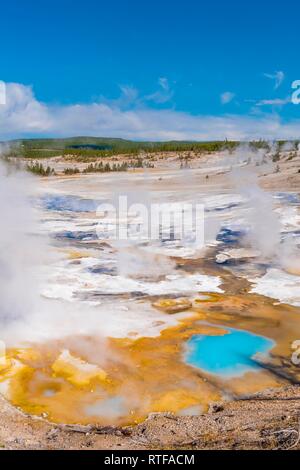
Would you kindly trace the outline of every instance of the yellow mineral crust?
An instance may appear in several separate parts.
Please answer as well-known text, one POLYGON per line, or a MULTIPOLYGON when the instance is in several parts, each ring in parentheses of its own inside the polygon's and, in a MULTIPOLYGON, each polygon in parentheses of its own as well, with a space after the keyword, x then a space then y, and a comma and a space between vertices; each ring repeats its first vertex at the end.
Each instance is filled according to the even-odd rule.
POLYGON ((190 309, 192 306, 192 304, 190 300, 183 298, 179 299, 162 299, 158 301, 153 303, 153 306, 158 309, 170 314, 176 313, 190 309))
POLYGON ((107 373, 102 369, 96 365, 88 363, 79 358, 72 356, 68 350, 63 350, 62 352, 52 366, 52 370, 56 376, 60 376, 66 378, 69 382, 75 386, 82 387, 87 386, 93 381, 97 381, 104 382, 107 378, 107 373))
POLYGON ((75 337, 69 345, 67 339, 43 345, 34 345, 26 351, 14 350, 8 352, 7 356, 13 366, 0 372, 1 380, 7 384, 9 400, 29 413, 37 414, 46 413, 49 419, 55 422, 112 425, 126 425, 141 422, 150 412, 169 411, 176 413, 197 407, 205 412, 211 402, 220 400, 224 397, 223 392, 239 395, 281 385, 282 379, 269 371, 251 372, 224 382, 222 378, 210 375, 199 369, 189 366, 184 360, 185 343, 194 335, 227 335, 227 327, 243 329, 272 338, 277 343, 272 351, 272 360, 290 357, 292 341, 300 334, 298 309, 294 307, 275 305, 273 301, 262 296, 241 294, 237 295, 218 295, 208 301, 200 296, 198 302, 193 301, 193 306, 189 311, 189 315, 179 316, 177 325, 163 329, 157 337, 121 338, 107 338, 105 346, 105 360, 96 356, 102 346, 95 337, 75 337), (84 356, 79 346, 82 341, 88 354, 84 356), (112 415, 108 412, 114 409, 114 403, 122 403, 116 407, 118 412, 112 415))
MULTIPOLYGON (((18 360, 11 358, 13 359, 8 359, 9 363, 9 368, 4 371, 1 371, 0 382, 0 393, 8 399, 14 401, 14 396, 23 396, 27 385, 31 378, 35 370, 24 364, 18 360)), ((21 406, 20 402, 17 403, 21 406)))
POLYGON ((89 258, 91 256, 87 253, 82 251, 74 250, 64 250, 64 251, 67 255, 69 259, 74 260, 85 258, 89 258))
POLYGON ((190 391, 183 389, 175 389, 162 394, 153 401, 152 406, 152 412, 171 412, 175 413, 189 407, 195 406, 199 404, 199 397, 197 393, 194 394, 190 391))

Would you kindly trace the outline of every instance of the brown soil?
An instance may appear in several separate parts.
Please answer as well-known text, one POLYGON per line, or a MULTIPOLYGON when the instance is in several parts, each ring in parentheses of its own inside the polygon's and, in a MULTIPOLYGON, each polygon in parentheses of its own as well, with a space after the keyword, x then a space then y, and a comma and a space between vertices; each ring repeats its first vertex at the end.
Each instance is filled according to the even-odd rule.
POLYGON ((259 394, 246 397, 244 399, 225 403, 214 404, 208 413, 198 416, 178 417, 168 413, 151 414, 146 421, 134 427, 119 428, 109 427, 70 426, 56 425, 50 423, 41 418, 34 418, 26 415, 9 404, 4 399, 0 397, 0 447, 4 450, 23 449, 50 450, 83 449, 87 450, 98 449, 122 450, 155 449, 195 449, 290 449, 300 449, 300 436, 299 432, 300 414, 300 386, 290 386, 282 389, 271 389, 259 394))

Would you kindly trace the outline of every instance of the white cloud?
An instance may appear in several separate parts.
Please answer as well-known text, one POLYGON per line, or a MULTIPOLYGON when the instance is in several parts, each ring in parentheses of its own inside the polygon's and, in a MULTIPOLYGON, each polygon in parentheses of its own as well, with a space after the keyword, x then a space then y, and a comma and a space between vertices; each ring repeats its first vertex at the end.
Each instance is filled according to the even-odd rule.
POLYGON ((1 81, 0 82, 0 105, 5 105, 6 101, 6 86, 5 82, 1 81))
POLYGON ((279 88, 283 81, 285 77, 285 75, 283 71, 277 71, 272 74, 267 73, 263 73, 265 77, 275 81, 274 88, 275 90, 279 88))
POLYGON ((139 96, 138 90, 134 87, 126 85, 120 85, 120 89, 122 93, 121 99, 125 101, 130 103, 135 102, 138 98, 138 94, 139 96))
POLYGON ((222 104, 227 104, 231 102, 234 99, 235 95, 236 94, 228 91, 221 94, 220 99, 222 104))
POLYGON ((170 86, 168 79, 164 77, 160 77, 158 81, 159 87, 159 89, 153 93, 144 97, 145 101, 150 101, 154 102, 158 104, 162 104, 168 102, 173 96, 173 91, 170 86))
POLYGON ((291 98, 289 95, 288 97, 283 99, 279 98, 271 99, 263 99, 256 102, 256 105, 259 106, 283 106, 289 103, 291 103, 291 98))
MULTIPOLYGON (((278 115, 261 113, 254 115, 241 116, 237 115, 214 116, 208 115, 195 115, 170 109, 154 109, 148 106, 140 104, 130 109, 124 109, 118 101, 102 101, 89 104, 79 104, 55 106, 39 102, 34 95, 32 88, 21 84, 10 83, 6 84, 6 105, 0 105, 0 140, 24 136, 65 136, 86 135, 120 137, 132 139, 167 140, 197 140, 230 139, 243 140, 265 138, 269 139, 280 138, 292 139, 298 137, 300 133, 300 120, 283 124, 278 115)), ((132 96, 132 91, 124 94, 132 96)))
POLYGON ((160 86, 164 89, 164 90, 169 91, 169 86, 168 79, 164 77, 160 77, 158 81, 160 86))

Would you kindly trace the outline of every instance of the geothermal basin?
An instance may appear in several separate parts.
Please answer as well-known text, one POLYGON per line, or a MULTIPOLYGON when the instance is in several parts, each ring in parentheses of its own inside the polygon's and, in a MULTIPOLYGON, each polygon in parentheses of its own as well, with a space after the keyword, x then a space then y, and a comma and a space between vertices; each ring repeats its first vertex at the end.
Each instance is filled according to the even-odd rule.
MULTIPOLYGON (((214 401, 233 399, 271 387, 279 387, 299 380, 299 372, 291 360, 294 342, 300 338, 300 267, 299 263, 300 201, 298 191, 261 188, 256 166, 242 163, 228 165, 228 157, 220 157, 215 165, 182 170, 175 167, 103 175, 99 174, 29 180, 19 198, 28 197, 28 205, 23 209, 29 214, 18 234, 19 240, 26 242, 27 258, 8 251, 5 261, 11 265, 11 277, 7 279, 2 298, 18 312, 13 319, 2 321, 2 338, 7 348, 0 364, 0 392, 12 403, 28 413, 61 423, 95 423, 107 425, 126 425, 141 422, 152 412, 171 412, 181 415, 204 413, 214 401), (149 207, 156 202, 202 204, 204 208, 204 246, 199 246, 189 239, 174 239, 160 226, 160 240, 132 238, 126 242, 111 238, 97 210, 100 204, 115 204, 118 195, 126 195, 129 201, 149 207), (24 295, 19 303, 14 299, 15 281, 24 286, 24 295), (16 275, 21 271, 27 274, 23 281, 16 275)), ((114 221, 111 217, 110 229, 114 231, 114 221)))

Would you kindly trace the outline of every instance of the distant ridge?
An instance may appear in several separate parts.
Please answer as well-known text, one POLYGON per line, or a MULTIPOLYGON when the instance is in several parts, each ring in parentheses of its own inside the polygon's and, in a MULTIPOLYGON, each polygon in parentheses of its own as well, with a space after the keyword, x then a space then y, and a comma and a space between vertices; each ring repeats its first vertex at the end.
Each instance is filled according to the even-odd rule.
MULTIPOLYGON (((18 156, 32 159, 39 158, 43 158, 61 155, 69 155, 93 157, 101 157, 110 156, 117 153, 124 154, 137 154, 145 152, 191 151, 200 153, 207 152, 214 152, 224 150, 233 150, 239 146, 242 142, 225 140, 221 141, 176 141, 176 140, 156 142, 148 141, 136 141, 119 138, 78 136, 66 138, 48 138, 16 139, 5 143, 8 144, 7 154, 13 156, 18 156)), ((269 148, 269 143, 263 140, 253 141, 247 143, 253 148, 269 148)), ((284 141, 277 141, 278 148, 286 142, 284 141)), ((298 145, 298 141, 295 141, 295 145, 298 145)))

